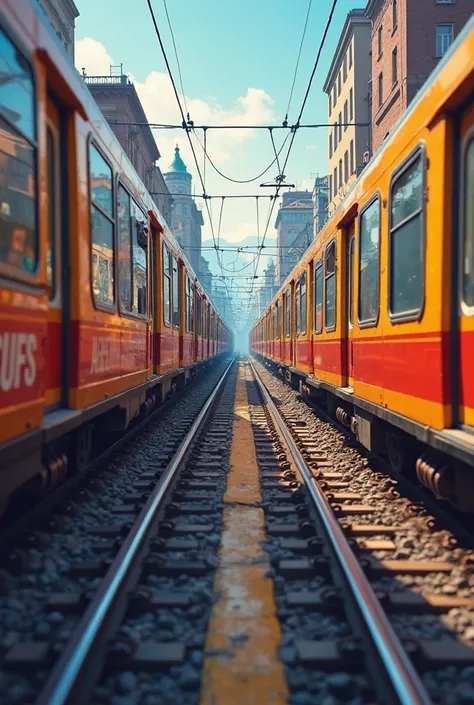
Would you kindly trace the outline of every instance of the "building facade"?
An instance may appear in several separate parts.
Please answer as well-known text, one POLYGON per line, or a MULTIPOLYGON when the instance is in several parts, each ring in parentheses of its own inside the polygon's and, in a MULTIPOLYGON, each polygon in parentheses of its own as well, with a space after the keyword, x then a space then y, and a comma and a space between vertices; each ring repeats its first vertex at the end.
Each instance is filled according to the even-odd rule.
POLYGON ((269 258, 267 266, 263 273, 264 277, 264 284, 255 291, 255 318, 258 318, 263 313, 275 294, 277 293, 278 289, 275 283, 275 264, 272 258, 269 258))
POLYGON ((75 20, 80 14, 73 0, 38 0, 38 3, 46 15, 56 34, 68 53, 74 63, 75 20))
POLYGON ((315 239, 326 222, 328 218, 329 190, 329 183, 330 177, 328 176, 321 177, 316 176, 313 191, 314 215, 314 234, 313 236, 315 239))
POLYGON ((173 198, 173 205, 171 217, 171 229, 184 251, 196 274, 200 274, 201 262, 201 244, 202 240, 201 229, 204 223, 202 213, 195 203, 191 196, 192 182, 192 177, 181 157, 179 147, 176 146, 174 159, 164 177, 167 186, 173 198))
POLYGON ((335 125, 329 129, 328 141, 329 169, 329 180, 328 209, 330 214, 336 208, 367 161, 371 153, 369 86, 371 75, 371 24, 363 9, 355 9, 348 13, 331 65, 324 84, 324 91, 328 96, 328 123, 335 125))
POLYGON ((282 194, 282 203, 277 215, 275 226, 277 233, 277 240, 278 256, 275 271, 275 282, 279 287, 284 281, 294 265, 294 256, 289 254, 289 250, 293 245, 301 231, 310 223, 311 231, 313 230, 313 203, 311 191, 291 191, 282 194))
POLYGON ((160 169, 156 163, 160 157, 160 153, 148 123, 148 121, 134 86, 124 74, 112 75, 112 68, 110 76, 88 76, 83 72, 83 78, 95 100, 130 161, 137 172, 145 187, 151 194, 160 212, 168 224, 171 222, 171 210, 172 200, 160 169), (117 123, 132 123, 130 124, 115 124, 117 123))
POLYGON ((366 9, 366 14, 372 24, 371 38, 372 50, 372 128, 373 150, 377 150, 412 100, 471 15, 474 7, 472 0, 369 0, 366 9))

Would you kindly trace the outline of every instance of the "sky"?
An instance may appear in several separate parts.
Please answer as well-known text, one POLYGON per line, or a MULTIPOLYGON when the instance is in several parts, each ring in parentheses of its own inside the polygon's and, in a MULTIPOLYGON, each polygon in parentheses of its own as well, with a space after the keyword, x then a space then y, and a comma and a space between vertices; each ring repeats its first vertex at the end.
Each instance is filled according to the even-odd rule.
MULTIPOLYGON (((184 92, 183 98, 163 0, 152 0, 153 8, 180 96, 196 125, 280 125, 286 115, 295 66, 309 4, 309 0, 182 0, 166 0, 179 58, 184 92)), ((146 0, 75 0, 80 14, 76 22, 76 66, 90 75, 109 75, 110 64, 123 64, 123 71, 134 83, 149 121, 180 125, 181 118, 150 16, 146 0)), ((274 154, 268 130, 208 130, 207 135, 207 152, 217 168, 232 179, 253 179, 273 161, 274 154)), ((259 200, 259 221, 257 226, 256 199, 226 199, 219 225, 222 199, 210 200, 215 237, 224 237, 227 243, 252 243, 265 232, 270 201, 267 197, 259 200)), ((327 174, 327 128, 298 130, 285 173, 287 183, 311 190, 315 175, 327 174)), ((339 0, 314 79, 301 123, 326 123, 328 118, 328 102, 323 86, 348 10, 367 4, 358 0, 339 0)), ((332 1, 312 0, 310 15, 288 118, 289 125, 296 121, 317 53, 332 1)), ((275 163, 265 175, 248 184, 232 183, 216 173, 207 161, 205 184, 207 193, 213 196, 244 194, 267 196, 275 190, 259 187, 262 182, 274 182, 279 170, 275 163)), ((184 161, 192 175, 196 195, 203 192, 184 130, 155 130, 154 134, 161 154, 159 165, 165 172, 173 158, 174 147, 178 143, 184 161)), ((209 219, 204 205, 203 242, 213 241, 209 219)), ((275 208, 267 230, 268 244, 275 243, 275 208)), ((274 130, 273 135, 278 150, 286 134, 285 130, 274 130)), ((196 154, 203 174, 203 149, 195 139, 196 154)), ((269 257, 262 255, 258 269, 259 276, 269 257)), ((250 263, 253 257, 241 255, 237 263, 250 263)), ((231 261, 236 259, 234 253, 227 253, 231 261)), ((199 140, 203 141, 202 131, 198 131, 199 140)))

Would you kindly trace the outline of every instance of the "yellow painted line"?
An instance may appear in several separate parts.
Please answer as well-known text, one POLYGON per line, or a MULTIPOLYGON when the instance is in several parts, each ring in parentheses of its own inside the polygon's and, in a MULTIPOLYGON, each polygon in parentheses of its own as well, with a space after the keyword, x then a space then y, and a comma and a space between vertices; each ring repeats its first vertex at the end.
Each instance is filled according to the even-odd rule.
POLYGON ((270 567, 269 558, 262 546, 265 536, 263 509, 254 505, 261 502, 261 497, 253 434, 250 422, 245 378, 248 365, 240 363, 234 411, 233 434, 229 472, 224 500, 223 530, 219 552, 219 566, 215 575, 214 592, 218 597, 213 607, 207 636, 200 705, 285 705, 289 699, 284 668, 278 657, 278 648, 281 637, 274 599, 272 581, 265 576, 270 567))

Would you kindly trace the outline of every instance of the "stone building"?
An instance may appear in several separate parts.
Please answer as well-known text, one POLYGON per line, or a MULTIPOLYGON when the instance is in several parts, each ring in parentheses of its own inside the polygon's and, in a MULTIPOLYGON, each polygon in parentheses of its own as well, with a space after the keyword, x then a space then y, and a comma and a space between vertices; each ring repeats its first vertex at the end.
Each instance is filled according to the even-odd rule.
POLYGON ((329 129, 328 141, 329 163, 329 214, 333 211, 341 201, 369 158, 371 152, 369 86, 371 75, 371 24, 363 9, 355 9, 348 12, 324 85, 324 91, 328 96, 328 123, 333 123, 334 127, 329 129), (356 123, 366 125, 356 127, 356 123))
POLYGON ((80 14, 73 0, 36 0, 46 15, 59 39, 65 48, 74 63, 74 43, 75 21, 80 14))
POLYGON ((289 255, 289 249, 293 244, 301 231, 310 223, 312 231, 313 227, 313 206, 312 195, 310 191, 291 191, 282 194, 282 204, 278 212, 275 224, 277 231, 277 241, 278 255, 276 263, 275 276, 275 282, 279 287, 286 278, 294 264, 294 258, 289 255))
POLYGON ((373 150, 377 150, 444 54, 473 12, 473 0, 369 0, 366 9, 366 15, 371 20, 372 70, 372 128, 373 150))
POLYGON ((122 72, 120 65, 120 75, 112 75, 112 66, 110 76, 88 76, 83 73, 84 80, 103 114, 146 188, 151 194, 160 212, 169 225, 171 221, 171 197, 160 169, 156 163, 160 157, 160 153, 134 85, 130 81, 122 72), (114 124, 116 123, 131 123, 129 124, 114 124))
POLYGON ((313 191, 314 215, 314 237, 315 239, 326 222, 328 218, 329 186, 330 177, 328 176, 321 177, 316 176, 313 191))
POLYGON ((201 229, 204 223, 202 213, 198 208, 191 195, 192 177, 181 157, 179 147, 176 146, 174 159, 169 168, 163 175, 168 188, 173 197, 174 203, 171 216, 171 229, 182 247, 196 274, 200 275, 201 259, 201 229))

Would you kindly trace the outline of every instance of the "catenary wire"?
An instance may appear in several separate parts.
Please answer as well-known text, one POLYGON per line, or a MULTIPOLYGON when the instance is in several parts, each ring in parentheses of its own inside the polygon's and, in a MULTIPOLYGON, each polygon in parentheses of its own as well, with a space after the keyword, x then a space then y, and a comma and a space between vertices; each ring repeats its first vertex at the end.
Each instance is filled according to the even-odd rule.
POLYGON ((302 51, 303 46, 308 24, 310 14, 312 5, 312 0, 309 0, 308 8, 300 44, 296 63, 290 93, 287 107, 286 112, 286 119, 287 121, 290 109, 295 85, 302 51))

